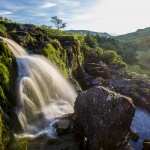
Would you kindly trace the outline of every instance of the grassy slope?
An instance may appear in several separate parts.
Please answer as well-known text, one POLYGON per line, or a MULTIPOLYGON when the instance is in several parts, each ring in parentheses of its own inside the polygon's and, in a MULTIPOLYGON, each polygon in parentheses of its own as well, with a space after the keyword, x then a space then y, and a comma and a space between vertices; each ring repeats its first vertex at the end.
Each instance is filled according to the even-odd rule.
POLYGON ((142 29, 138 30, 135 32, 123 35, 115 37, 115 39, 119 40, 122 43, 126 44, 131 43, 133 46, 134 47, 132 51, 135 51, 135 54, 137 59, 137 63, 129 67, 129 69, 143 74, 143 73, 145 74, 149 74, 150 76, 150 67, 148 62, 150 62, 150 28, 144 28, 146 29, 142 29))
POLYGON ((130 43, 134 44, 137 48, 137 50, 142 51, 144 50, 145 51, 149 49, 150 49, 150 28, 144 28, 146 29, 142 29, 138 30, 135 32, 123 35, 115 37, 115 39, 116 39, 124 43, 130 43))

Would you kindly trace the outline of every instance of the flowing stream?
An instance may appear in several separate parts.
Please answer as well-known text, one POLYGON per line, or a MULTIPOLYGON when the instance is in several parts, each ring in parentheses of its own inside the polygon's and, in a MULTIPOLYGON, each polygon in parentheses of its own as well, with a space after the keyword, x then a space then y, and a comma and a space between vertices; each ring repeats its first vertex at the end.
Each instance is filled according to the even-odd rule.
POLYGON ((43 56, 35 55, 30 55, 20 46, 15 42, 11 40, 6 38, 2 38, 8 45, 12 52, 15 56, 17 61, 18 68, 17 99, 18 104, 17 107, 16 112, 24 133, 18 136, 21 136, 33 138, 38 136, 42 134, 47 134, 47 136, 52 137, 56 135, 55 130, 53 126, 56 120, 54 119, 60 117, 65 114, 72 113, 73 111, 73 106, 77 95, 74 89, 68 81, 64 79, 64 78, 53 64, 43 56))
POLYGON ((139 140, 135 142, 132 141, 131 144, 133 146, 134 150, 142 150, 143 148, 143 141, 146 139, 150 139, 150 113, 147 112, 141 109, 137 108, 132 122, 131 129, 136 132, 139 136, 139 140))

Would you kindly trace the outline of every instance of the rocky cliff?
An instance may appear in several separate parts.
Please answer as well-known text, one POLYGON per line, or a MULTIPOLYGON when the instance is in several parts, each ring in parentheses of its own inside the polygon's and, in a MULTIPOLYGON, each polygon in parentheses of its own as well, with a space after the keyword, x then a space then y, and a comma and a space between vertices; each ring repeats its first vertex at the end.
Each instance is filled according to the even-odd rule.
MULTIPOLYGON (((75 104, 75 113, 56 124, 55 124, 57 131, 58 129, 59 140, 46 140, 46 145, 45 149, 59 150, 66 149, 70 150, 87 149, 91 150, 93 149, 97 150, 101 147, 105 150, 110 149, 110 145, 115 150, 119 149, 123 146, 127 146, 129 138, 129 130, 136 106, 150 112, 150 80, 140 75, 129 73, 127 70, 127 64, 122 59, 122 58, 116 51, 112 50, 103 49, 99 47, 92 46, 93 42, 89 39, 86 39, 82 36, 71 35, 62 31, 55 30, 43 27, 39 27, 32 25, 26 25, 3 21, 0 22, 1 26, 0 34, 1 36, 10 38, 14 40, 24 47, 30 53, 44 55, 56 65, 64 75, 67 78, 71 80, 78 92, 80 92, 75 104), (81 92, 86 89, 88 91, 81 92)), ((29 141, 26 139, 16 141, 13 135, 16 130, 16 125, 19 130, 19 124, 17 124, 17 118, 15 117, 14 110, 16 103, 15 91, 13 89, 17 75, 17 67, 14 56, 13 56, 5 42, 1 40, 0 43, 0 146, 3 149, 26 149, 27 147, 34 150, 34 146, 43 141, 43 137, 41 137, 35 141, 29 141)))

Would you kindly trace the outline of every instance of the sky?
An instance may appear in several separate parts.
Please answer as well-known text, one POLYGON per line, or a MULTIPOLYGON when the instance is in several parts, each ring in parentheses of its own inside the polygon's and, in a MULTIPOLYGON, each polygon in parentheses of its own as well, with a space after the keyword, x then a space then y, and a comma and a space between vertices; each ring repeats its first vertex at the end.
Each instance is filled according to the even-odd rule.
POLYGON ((137 29, 141 29, 146 27, 150 27, 150 0, 0 0, 0 16, 4 16, 14 20, 18 22, 27 23, 31 23, 41 25, 43 24, 51 26, 50 19, 53 16, 57 16, 62 19, 67 23, 67 29, 79 29, 90 30, 100 32, 107 32, 111 34, 123 34, 136 31, 137 29))

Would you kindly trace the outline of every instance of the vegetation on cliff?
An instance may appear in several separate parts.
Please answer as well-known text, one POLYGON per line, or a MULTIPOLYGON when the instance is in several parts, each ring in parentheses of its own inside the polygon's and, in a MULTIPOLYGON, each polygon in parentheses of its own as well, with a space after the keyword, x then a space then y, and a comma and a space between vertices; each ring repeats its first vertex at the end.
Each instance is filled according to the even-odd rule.
MULTIPOLYGON (((135 70, 141 73, 145 73, 144 69, 148 66, 149 57, 144 54, 138 53, 138 57, 132 49, 135 47, 130 43, 125 44, 109 36, 101 36, 96 34, 92 35, 88 33, 86 34, 65 32, 60 30, 52 29, 46 26, 38 26, 26 24, 20 24, 12 22, 8 20, 2 20, 0 23, 0 36, 6 37, 10 38, 14 40, 24 47, 29 53, 34 54, 40 54, 46 57, 59 68, 66 78, 74 75, 82 87, 87 88, 92 86, 96 84, 106 86, 113 90, 126 95, 138 98, 141 90, 148 98, 149 94, 149 86, 142 80, 144 82, 135 81, 134 87, 131 81, 129 84, 124 78, 132 79, 126 71, 130 64, 132 64, 132 68, 137 64, 138 68, 140 64, 140 67, 138 71, 136 67, 135 70), (145 90, 142 90, 136 85, 140 85, 145 90), (137 89, 139 93, 138 93, 134 90, 137 89), (82 86, 84 81, 86 84, 82 86), (126 81, 130 87, 126 85, 126 81), (118 80, 119 84, 116 84, 118 80), (124 89, 125 86, 128 89, 124 89), (142 66, 143 70, 141 71, 142 66), (133 92, 129 92, 129 90, 133 92), (138 95, 137 97, 134 95, 138 95)), ((16 77, 14 77, 17 68, 16 66, 15 59, 13 56, 6 43, 5 44, 1 39, 0 44, 0 146, 3 149, 10 146, 15 148, 13 149, 26 149, 26 141, 15 141, 12 134, 12 126, 11 120, 13 109, 15 106, 15 99, 13 99, 14 91, 11 90, 16 77), (6 116, 8 116, 8 121, 6 116)), ((149 71, 146 72, 149 74, 149 71)))
POLYGON ((12 64, 13 58, 11 53, 9 49, 6 44, 2 41, 0 41, 0 146, 2 149, 3 150, 7 147, 10 140, 9 124, 6 121, 4 115, 7 115, 8 110, 11 105, 11 100, 9 98, 9 93, 12 80, 12 64))

